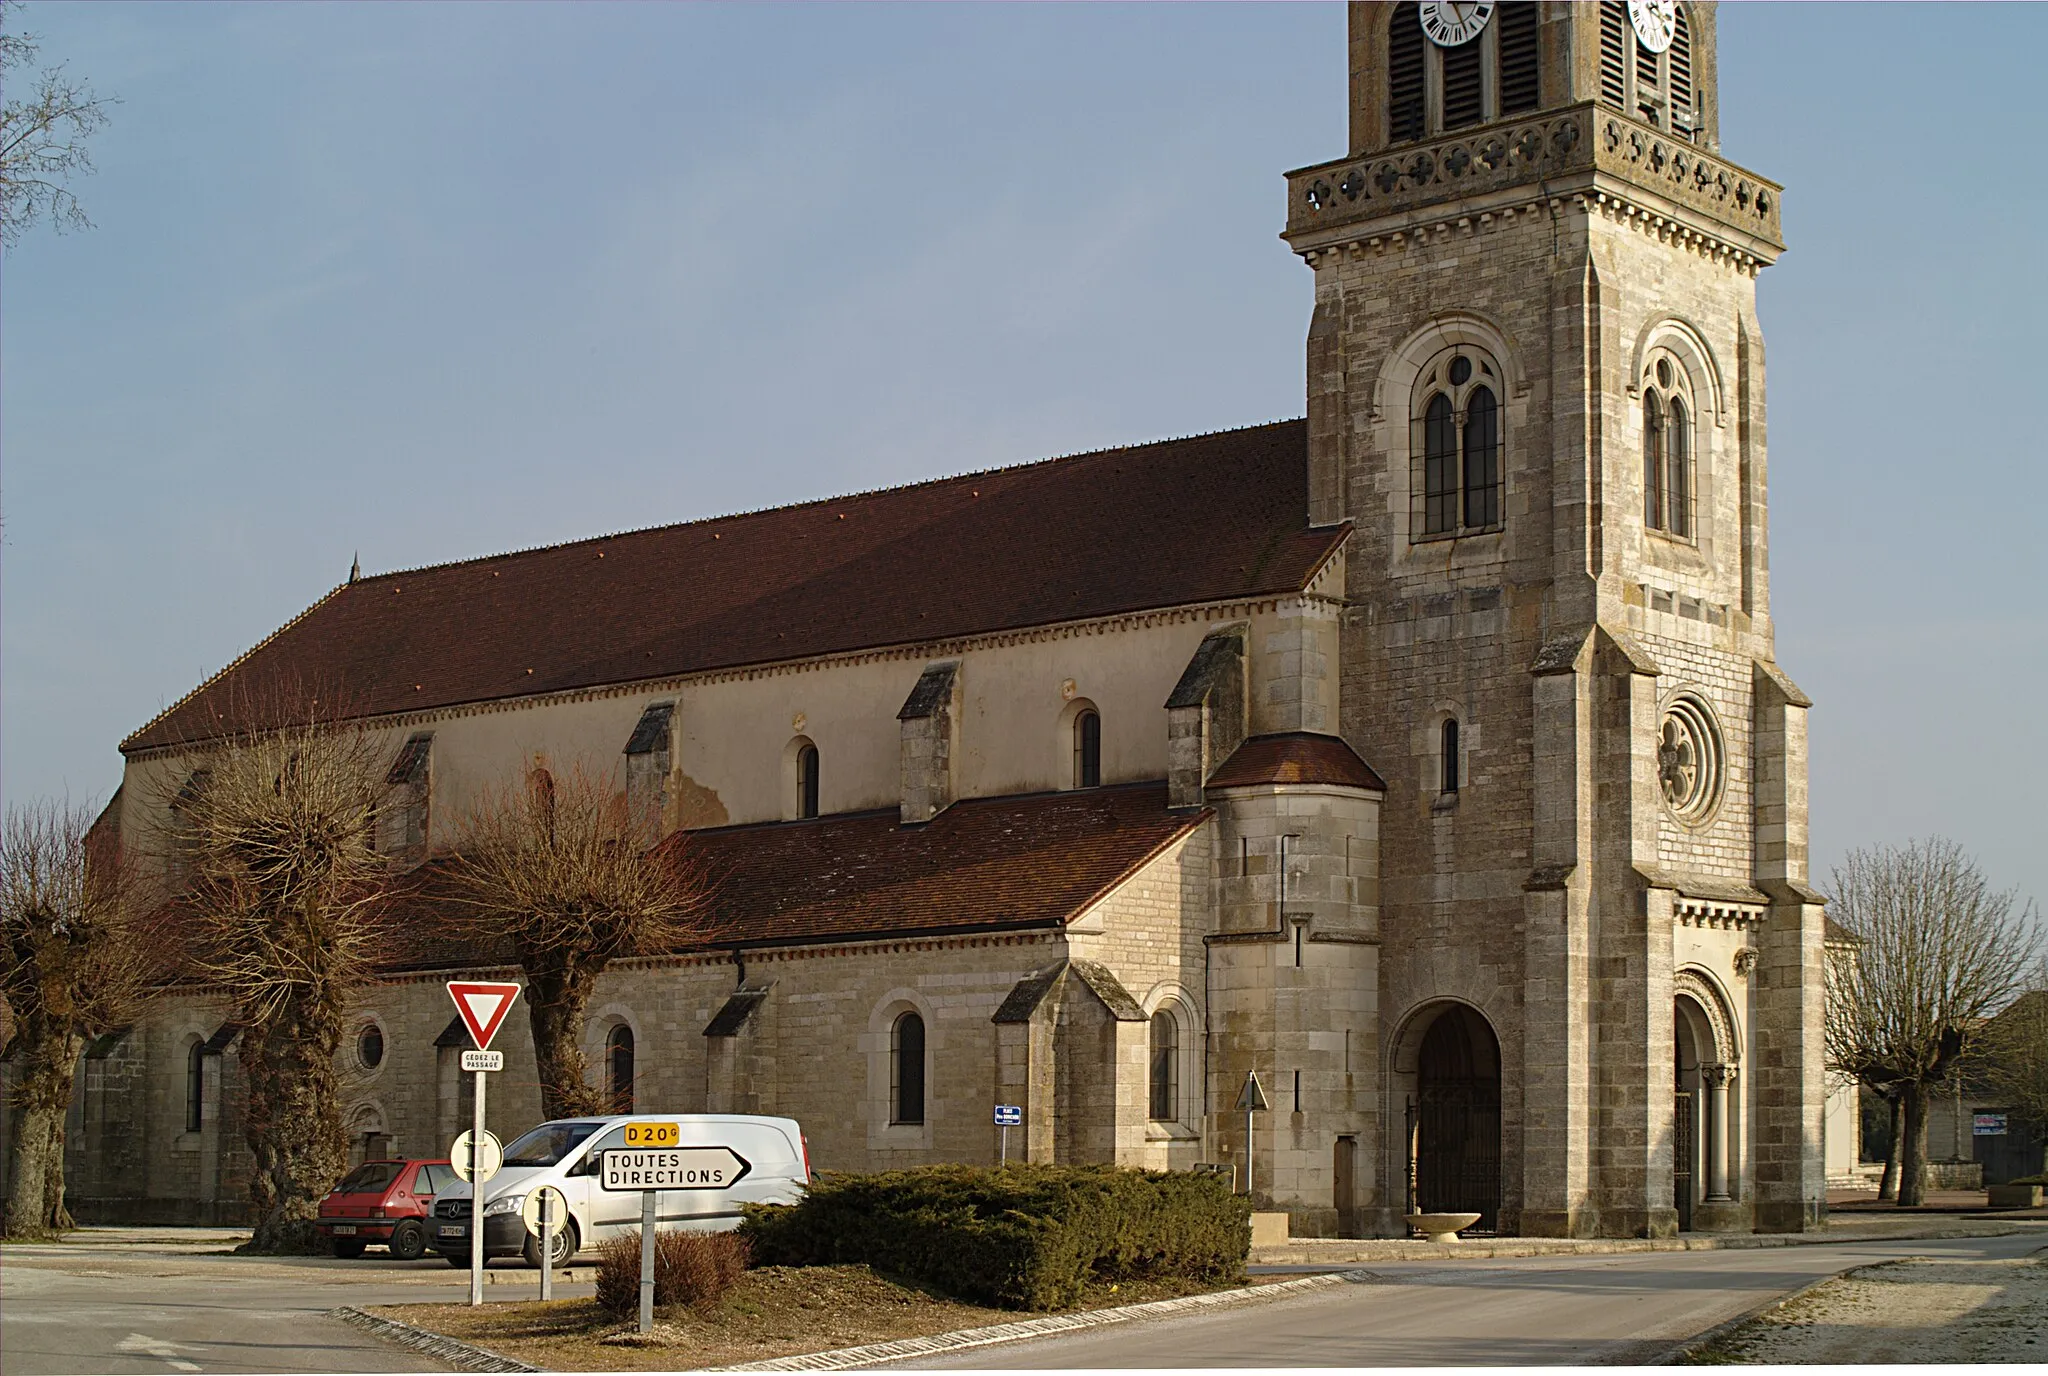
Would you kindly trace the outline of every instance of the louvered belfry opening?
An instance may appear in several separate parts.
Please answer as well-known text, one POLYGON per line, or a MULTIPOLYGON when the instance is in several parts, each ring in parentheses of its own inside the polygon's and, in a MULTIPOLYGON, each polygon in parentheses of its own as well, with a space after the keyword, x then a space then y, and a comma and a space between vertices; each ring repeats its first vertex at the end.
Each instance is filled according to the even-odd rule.
POLYGON ((1627 109, 1627 63, 1632 36, 1625 3, 1621 0, 1602 0, 1600 11, 1600 85, 1602 101, 1619 109, 1627 109))
POLYGON ((1426 132, 1426 86, 1425 69, 1427 41, 1421 29, 1419 4, 1410 2, 1396 5, 1390 20, 1388 85, 1389 97, 1388 140, 1398 143, 1422 139, 1426 132))
POLYGON ((1499 107, 1501 114, 1508 115, 1538 109, 1540 102, 1540 50, 1539 7, 1533 3, 1507 3, 1498 9, 1496 22, 1499 26, 1499 107))

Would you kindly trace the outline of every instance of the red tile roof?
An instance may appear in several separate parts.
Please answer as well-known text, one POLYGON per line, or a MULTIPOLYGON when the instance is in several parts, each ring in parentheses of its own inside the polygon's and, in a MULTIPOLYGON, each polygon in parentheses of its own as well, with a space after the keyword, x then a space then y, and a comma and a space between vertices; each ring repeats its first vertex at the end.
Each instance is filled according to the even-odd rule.
POLYGON ((1247 738, 1205 782, 1207 787, 1218 788, 1273 784, 1333 784, 1385 791, 1387 786, 1376 773, 1341 737, 1309 732, 1287 732, 1247 738))
POLYGON ((367 578, 341 586, 124 742, 129 751, 206 738, 261 712, 247 704, 288 700, 295 689, 339 699, 368 716, 639 680, 1299 589, 1343 541, 1345 529, 1306 526, 1305 423, 1288 421, 1188 439, 1110 450, 876 492, 367 578))
MULTIPOLYGON (((686 862, 704 874, 711 888, 709 925, 703 939, 675 952, 1053 927, 1072 921, 1210 815, 1205 811, 1168 811, 1165 785, 1149 783, 1055 793, 976 799, 957 803, 921 826, 903 826, 895 809, 804 820, 677 833, 655 853, 686 862)), ((511 950, 490 952, 439 936, 437 865, 416 871, 412 898, 400 900, 395 932, 407 945, 386 973, 511 963, 511 950)))

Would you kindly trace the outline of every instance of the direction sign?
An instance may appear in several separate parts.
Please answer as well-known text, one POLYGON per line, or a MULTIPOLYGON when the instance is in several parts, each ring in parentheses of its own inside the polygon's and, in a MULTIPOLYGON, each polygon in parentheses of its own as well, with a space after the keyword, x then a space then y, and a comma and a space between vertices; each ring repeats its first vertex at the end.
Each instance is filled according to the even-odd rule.
POLYGON ((448 991, 478 1050, 486 1050, 520 992, 521 985, 507 982, 452 981, 447 984, 448 991))
POLYGON ((607 1191, 636 1191, 718 1189, 733 1185, 750 1173, 751 1163, 727 1146, 610 1150, 602 1153, 600 1186, 607 1191))
POLYGON ((2008 1114, 2001 1112, 1973 1113, 1973 1136, 1992 1136, 2005 1135, 2008 1131, 2008 1114))
POLYGON ((453 1168, 460 1179, 480 1184, 488 1181, 498 1173, 503 1161, 503 1148, 496 1136, 486 1131, 478 1141, 472 1163, 471 1156, 472 1132, 466 1131, 456 1138, 450 1149, 450 1157, 453 1168))
POLYGON ((561 1232, 569 1216, 566 1199, 561 1191, 551 1186, 541 1186, 528 1192, 522 1205, 521 1216, 528 1230, 536 1236, 542 1233, 542 1208, 547 1207, 550 1213, 549 1224, 555 1232, 561 1232))
POLYGON ((504 1067, 504 1053, 499 1051, 464 1050, 460 1056, 460 1069, 465 1072, 474 1072, 478 1071, 493 1072, 502 1071, 504 1067))
POLYGON ((1021 1106, 998 1104, 994 1110, 994 1124, 1000 1126, 1021 1126, 1023 1122, 1023 1112, 1021 1106))

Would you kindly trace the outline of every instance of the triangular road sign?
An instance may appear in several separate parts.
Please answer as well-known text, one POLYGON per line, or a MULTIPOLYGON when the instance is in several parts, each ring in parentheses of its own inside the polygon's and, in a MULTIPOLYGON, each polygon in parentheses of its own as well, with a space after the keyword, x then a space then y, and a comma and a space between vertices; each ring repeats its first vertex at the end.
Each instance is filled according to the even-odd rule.
POLYGON ((1249 1071, 1235 1106, 1238 1111, 1269 1111, 1269 1103, 1255 1071, 1249 1071))
POLYGON ((522 988, 518 983, 502 982, 451 981, 447 985, 448 991, 478 1050, 487 1049, 522 988))

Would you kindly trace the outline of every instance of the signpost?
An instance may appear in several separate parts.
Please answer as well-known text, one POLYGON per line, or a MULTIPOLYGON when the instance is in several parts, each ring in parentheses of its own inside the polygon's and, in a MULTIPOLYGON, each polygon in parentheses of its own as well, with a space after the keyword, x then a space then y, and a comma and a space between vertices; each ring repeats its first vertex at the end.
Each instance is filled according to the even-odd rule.
POLYGON ((994 1110, 994 1122, 1001 1130, 1001 1163, 1007 1165, 1007 1134, 1009 1127, 1022 1125, 1023 1115, 1021 1106, 997 1104, 994 1110))
POLYGON ((540 1292, 541 1302, 552 1300, 552 1278, 554 1267, 553 1243, 555 1232, 567 1215, 566 1199, 557 1188, 543 1185, 529 1192, 522 1205, 521 1214, 527 1228, 539 1238, 542 1261, 540 1292))
POLYGON ((503 1052, 490 1052, 489 1045, 519 994, 521 985, 507 982, 450 981, 447 989, 476 1047, 462 1054, 462 1070, 475 1073, 473 1130, 459 1139, 451 1157, 460 1175, 474 1143, 474 1161, 468 1161, 472 1188, 471 1221, 471 1305, 483 1304, 484 1229, 483 1184, 496 1174, 503 1152, 485 1128, 486 1074, 503 1068, 503 1052), (488 1156, 489 1170, 482 1169, 488 1156))
POLYGON ((1973 1114, 1972 1131, 1974 1136, 1996 1136, 2005 1135, 2008 1131, 2008 1115, 2003 1112, 1982 1112, 1973 1114))
POLYGON ((1246 1140, 1246 1166, 1247 1196, 1253 1195, 1253 1160, 1254 1146, 1253 1113, 1267 1110, 1270 1106, 1255 1070, 1248 1070, 1246 1079, 1234 1107, 1245 1113, 1247 1127, 1246 1140))
POLYGON ((751 1172, 751 1163, 727 1146, 678 1146, 680 1134, 676 1123, 655 1121, 624 1124, 622 1136, 628 1147, 601 1152, 599 1185, 608 1192, 641 1192, 642 1202, 639 1332, 650 1333, 653 1325, 654 1265, 657 1193, 661 1190, 723 1189, 737 1183, 751 1172))

